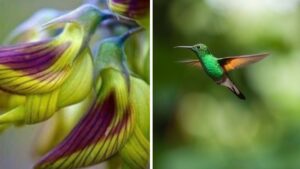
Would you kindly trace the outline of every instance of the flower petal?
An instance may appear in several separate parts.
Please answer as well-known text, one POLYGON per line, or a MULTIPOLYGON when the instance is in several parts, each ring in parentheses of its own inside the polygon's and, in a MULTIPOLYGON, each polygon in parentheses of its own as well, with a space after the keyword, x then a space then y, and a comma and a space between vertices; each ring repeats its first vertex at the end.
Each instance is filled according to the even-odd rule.
MULTIPOLYGON (((7 123, 12 123, 31 124, 43 121, 48 119, 56 112, 60 109, 66 106, 77 103, 85 99, 89 94, 91 90, 93 75, 93 68, 92 61, 89 49, 87 48, 75 61, 73 67, 71 68, 69 77, 66 79, 64 84, 59 88, 50 92, 45 93, 31 94, 27 94, 25 102, 14 109, 0 116, 0 124, 7 123)), ((14 96, 15 99, 18 96, 14 96)))
POLYGON ((93 78, 93 62, 91 56, 91 54, 89 48, 86 48, 78 58, 74 63, 71 74, 70 75, 64 84, 61 86, 60 91, 61 91, 59 95, 58 106, 59 107, 61 108, 72 104, 77 103, 85 99, 90 92, 92 88, 93 78))
POLYGON ((65 78, 64 76, 68 73, 69 69, 68 67, 60 70, 53 71, 51 65, 54 64, 70 45, 69 43, 65 43, 55 47, 51 47, 51 41, 44 41, 40 42, 30 43, 29 44, 3 48, 0 48, 0 88, 6 91, 21 94, 44 92, 52 90, 62 83, 65 78))
POLYGON ((67 78, 70 72, 71 66, 79 51, 79 49, 82 43, 82 37, 80 28, 73 24, 67 24, 62 34, 56 38, 42 41, 22 44, 0 48, 0 89, 17 94, 30 94, 43 93, 52 91, 62 84, 67 78))
POLYGON ((150 144, 148 139, 144 136, 142 132, 137 125, 134 130, 133 134, 125 145, 120 151, 120 155, 123 160, 128 167, 128 168, 133 169, 145 169, 149 165, 150 149, 150 144))
POLYGON ((150 92, 149 85, 142 80, 135 78, 131 78, 130 102, 131 107, 133 112, 136 116, 136 122, 133 134, 123 148, 121 149, 119 154, 127 166, 132 169, 145 169, 149 165, 150 149, 149 136, 150 138, 150 107, 149 103, 150 99, 150 92))
POLYGON ((108 1, 110 9, 113 11, 125 16, 127 16, 131 18, 139 18, 145 16, 149 12, 150 2, 149 0, 110 0, 108 1))
POLYGON ((34 94, 28 95, 27 94, 25 103, 1 115, 0 116, 0 125, 9 123, 30 124, 36 123, 47 119, 53 115, 56 112, 57 108, 57 103, 59 90, 55 90, 55 91, 49 93, 39 94, 34 94))
POLYGON ((45 122, 40 129, 36 137, 33 148, 33 153, 34 151, 35 155, 40 156, 44 155, 47 153, 60 143, 70 132, 79 121, 84 115, 85 114, 88 107, 90 105, 91 97, 87 97, 87 98, 78 104, 71 106, 65 108, 54 114, 54 116, 45 122))

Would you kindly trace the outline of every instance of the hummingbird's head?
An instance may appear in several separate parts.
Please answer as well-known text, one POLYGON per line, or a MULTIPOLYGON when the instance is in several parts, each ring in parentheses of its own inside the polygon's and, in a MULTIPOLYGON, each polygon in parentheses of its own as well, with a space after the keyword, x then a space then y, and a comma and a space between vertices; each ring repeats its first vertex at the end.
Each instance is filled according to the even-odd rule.
POLYGON ((192 50, 193 52, 197 54, 202 55, 209 53, 208 47, 204 44, 200 43, 198 44, 196 44, 192 46, 177 46, 174 48, 184 48, 192 50))
POLYGON ((192 45, 192 49, 191 47, 192 51, 201 56, 202 56, 209 53, 208 47, 204 44, 200 43, 198 44, 197 44, 193 46, 192 45))

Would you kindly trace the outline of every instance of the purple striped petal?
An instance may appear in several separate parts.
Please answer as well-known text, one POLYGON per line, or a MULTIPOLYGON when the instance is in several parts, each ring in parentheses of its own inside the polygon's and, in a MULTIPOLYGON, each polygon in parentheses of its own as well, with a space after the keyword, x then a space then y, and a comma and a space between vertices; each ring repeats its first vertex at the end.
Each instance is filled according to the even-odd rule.
POLYGON ((63 142, 39 162, 34 169, 66 168, 71 169, 93 165, 105 160, 115 154, 123 145, 127 140, 132 130, 132 125, 133 119, 130 108, 129 106, 122 115, 118 115, 116 107, 117 105, 116 95, 112 93, 101 103, 95 101, 86 115, 77 125, 63 142))
POLYGON ((48 40, 47 41, 35 42, 31 44, 22 45, 14 46, 6 48, 0 48, 0 65, 4 65, 9 67, 10 69, 17 70, 25 72, 29 74, 33 74, 41 71, 47 68, 54 63, 65 50, 69 47, 70 43, 66 43, 62 44, 59 46, 52 46, 48 44, 52 41, 48 40))
POLYGON ((139 18, 145 16, 149 11, 150 5, 150 1, 148 0, 109 0, 109 7, 114 11, 121 14, 122 15, 127 16, 131 18, 139 18))
POLYGON ((14 93, 21 94, 44 92, 51 90, 61 83, 67 73, 68 66, 62 66, 54 71, 52 65, 56 63, 62 56, 69 47, 71 43, 69 42, 62 43, 58 45, 54 45, 51 40, 38 41, 40 42, 25 43, 4 47, 0 47, 0 88, 6 91, 14 93), (38 82, 44 82, 43 84, 38 82), (49 84, 45 83, 49 82, 49 84))

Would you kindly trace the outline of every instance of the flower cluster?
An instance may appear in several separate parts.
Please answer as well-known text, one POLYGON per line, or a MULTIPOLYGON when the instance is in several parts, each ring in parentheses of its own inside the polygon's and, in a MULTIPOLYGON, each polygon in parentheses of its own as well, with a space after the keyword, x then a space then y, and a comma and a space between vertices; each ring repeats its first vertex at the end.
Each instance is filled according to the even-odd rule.
POLYGON ((56 168, 71 169, 89 166, 113 159, 118 159, 117 164, 126 168, 139 169, 147 168, 149 161, 149 153, 150 149, 149 140, 150 115, 149 102, 149 30, 145 21, 149 14, 149 1, 138 1, 132 0, 101 2, 103 1, 87 1, 75 10, 65 12, 52 9, 44 9, 39 11, 13 31, 4 42, 8 45, 0 47, 0 106, 5 112, 0 115, 0 132, 14 124, 18 126, 28 125, 42 122, 46 123, 37 137, 34 149, 36 154, 44 156, 33 168, 37 169, 52 169, 56 168))

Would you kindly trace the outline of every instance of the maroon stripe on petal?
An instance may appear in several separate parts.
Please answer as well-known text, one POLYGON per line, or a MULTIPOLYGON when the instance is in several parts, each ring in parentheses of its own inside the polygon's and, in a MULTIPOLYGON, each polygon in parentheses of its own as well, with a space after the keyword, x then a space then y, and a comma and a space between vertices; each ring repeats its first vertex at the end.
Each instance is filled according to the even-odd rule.
POLYGON ((12 50, 16 51, 25 49, 26 50, 27 48, 31 48, 35 46, 47 44, 48 42, 52 41, 52 39, 49 39, 45 40, 36 42, 22 43, 8 46, 4 46, 0 47, 0 54, 6 52, 12 51, 12 50))
POLYGON ((112 0, 114 3, 121 4, 128 6, 128 8, 126 12, 125 12, 127 16, 134 18, 136 17, 140 17, 144 15, 149 12, 150 5, 150 1, 148 0, 112 0))
POLYGON ((19 48, 16 53, 16 50, 12 50, 9 54, 5 56, 3 56, 0 50, 0 64, 7 66, 12 69, 22 71, 27 73, 28 74, 33 74, 43 70, 51 66, 63 53, 70 45, 70 42, 66 42, 66 43, 56 46, 45 44, 41 47, 39 42, 36 46, 31 46, 31 48, 28 48, 23 50, 19 48), (33 47, 36 50, 32 50, 33 47))
MULTIPOLYGON (((112 129, 109 135, 104 138, 106 142, 108 138, 109 139, 110 135, 111 136, 117 135, 117 143, 119 140, 119 136, 118 134, 123 130, 127 130, 128 125, 127 125, 130 118, 129 118, 131 114, 130 113, 129 109, 127 108, 125 111, 124 118, 123 116, 120 122, 119 121, 116 127, 112 129)), ((92 161, 95 161, 97 157, 98 157, 100 152, 101 152, 104 145, 103 143, 103 146, 101 148, 97 153, 97 154, 92 161)), ((113 149, 112 152, 118 148, 118 144, 115 144, 113 149)), ((106 152, 105 150, 104 156, 108 155, 108 149, 106 149, 106 152)), ((109 142, 109 146, 111 143, 112 142, 109 142)), ((86 159, 88 157, 87 155, 86 159)), ((126 135, 128 134, 123 134, 126 135)))
POLYGON ((98 140, 103 137, 107 128, 113 119, 115 112, 115 99, 113 94, 110 94, 104 101, 101 105, 95 101, 90 109, 86 115, 76 126, 71 132, 65 140, 37 164, 38 167, 41 164, 50 163, 54 162, 59 159, 69 155, 86 147, 94 143, 94 140, 98 140))
POLYGON ((24 60, 24 62, 16 63, 14 63, 6 64, 10 67, 15 70, 21 70, 21 71, 29 73, 29 74, 36 73, 48 68, 57 61, 57 60, 65 51, 70 45, 70 43, 65 43, 61 45, 53 49, 54 48, 50 48, 50 51, 46 51, 45 53, 37 53, 33 55, 33 59, 24 60))

